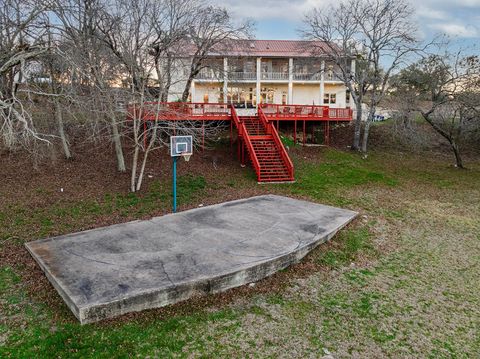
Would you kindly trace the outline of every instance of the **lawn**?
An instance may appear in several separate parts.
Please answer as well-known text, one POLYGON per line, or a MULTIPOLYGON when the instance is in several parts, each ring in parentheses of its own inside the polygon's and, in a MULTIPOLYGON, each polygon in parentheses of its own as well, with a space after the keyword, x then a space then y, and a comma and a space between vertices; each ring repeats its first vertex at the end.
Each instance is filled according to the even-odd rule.
MULTIPOLYGON (((276 193, 360 211, 360 217, 327 244, 320 246, 300 263, 252 286, 234 289, 222 294, 200 297, 170 307, 130 314, 115 320, 80 326, 23 248, 24 241, 168 212, 170 207, 169 174, 151 179, 143 193, 132 195, 123 190, 100 191, 94 195, 48 202, 54 191, 45 184, 15 203, 5 198, 0 207, 0 357, 30 358, 35 357, 246 357, 395 357, 466 358, 477 357, 480 350, 480 178, 480 162, 469 163, 470 170, 462 171, 448 166, 449 157, 439 154, 401 154, 374 150, 366 160, 353 153, 323 148, 292 149, 297 183, 285 185, 257 185, 250 169, 234 168, 229 161, 219 162, 215 175, 198 166, 187 174, 187 167, 180 168, 180 209, 263 193, 276 193)), ((210 162, 208 155, 202 161, 210 162)))

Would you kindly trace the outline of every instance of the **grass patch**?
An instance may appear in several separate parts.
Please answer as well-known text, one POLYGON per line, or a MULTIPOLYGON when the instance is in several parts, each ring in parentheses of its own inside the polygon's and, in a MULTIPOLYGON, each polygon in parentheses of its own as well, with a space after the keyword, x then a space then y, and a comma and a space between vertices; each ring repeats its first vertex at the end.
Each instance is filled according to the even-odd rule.
POLYGON ((107 327, 95 325, 64 324, 53 328, 49 322, 32 324, 26 331, 16 330, 10 334, 6 344, 0 348, 0 357, 29 358, 43 358, 52 357, 53 352, 56 357, 94 357, 98 358, 129 357, 133 352, 137 356, 144 357, 148 355, 159 357, 184 356, 183 349, 187 342, 198 339, 197 347, 201 348, 206 345, 201 338, 194 334, 204 332, 206 326, 218 321, 235 321, 238 314, 229 310, 212 313, 200 313, 188 316, 180 316, 165 320, 152 319, 140 322, 133 322, 119 326, 107 327))
POLYGON ((335 247, 321 253, 317 259, 318 263, 328 267, 335 268, 347 265, 354 261, 359 253, 374 254, 375 250, 371 241, 371 235, 367 227, 363 227, 361 228, 357 228, 347 229, 339 232, 335 238, 335 247))
MULTIPOLYGON (((159 210, 167 210, 171 208, 172 200, 172 191, 170 183, 165 184, 155 180, 145 192, 133 193, 127 193, 105 194, 103 200, 84 200, 69 204, 54 205, 50 207, 33 209, 21 206, 13 207, 2 212, 0 218, 0 238, 7 238, 17 236, 27 239, 57 235, 61 233, 83 227, 85 223, 93 223, 100 217, 105 216, 118 215, 122 217, 135 219, 159 210)), ((177 197, 179 205, 187 205, 201 196, 208 185, 204 176, 189 175, 179 176, 177 180, 177 197)))
POLYGON ((363 159, 357 154, 326 149, 324 152, 324 162, 317 164, 299 161, 296 165, 297 170, 296 174, 297 182, 291 185, 291 193, 305 195, 315 198, 328 201, 332 201, 338 204, 345 204, 345 199, 338 193, 344 188, 350 188, 356 186, 370 184, 377 184, 391 186, 396 186, 399 181, 387 175, 377 168, 375 162, 370 159, 363 159))

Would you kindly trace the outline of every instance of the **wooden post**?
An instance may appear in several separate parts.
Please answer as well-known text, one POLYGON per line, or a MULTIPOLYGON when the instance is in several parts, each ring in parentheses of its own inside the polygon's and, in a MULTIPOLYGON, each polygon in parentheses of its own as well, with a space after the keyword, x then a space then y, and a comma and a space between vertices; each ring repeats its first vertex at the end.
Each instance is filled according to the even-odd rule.
POLYGON ((297 136, 297 121, 295 118, 294 123, 294 144, 296 144, 297 136))
POLYGON ((230 121, 230 148, 233 155, 233 122, 232 124, 233 120, 232 118, 230 121))
POLYGON ((202 153, 203 153, 205 148, 204 143, 205 143, 204 139, 205 133, 205 120, 203 120, 202 123, 202 153))
POLYGON ((306 141, 306 123, 304 118, 303 123, 303 145, 305 145, 306 141))

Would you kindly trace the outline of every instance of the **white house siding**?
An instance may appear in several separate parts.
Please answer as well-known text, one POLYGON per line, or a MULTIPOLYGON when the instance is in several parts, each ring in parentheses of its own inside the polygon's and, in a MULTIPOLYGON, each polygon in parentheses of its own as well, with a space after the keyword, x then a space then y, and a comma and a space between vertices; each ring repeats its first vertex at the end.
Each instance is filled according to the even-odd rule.
POLYGON ((320 88, 319 84, 293 84, 293 99, 292 104, 306 105, 310 105, 314 104, 317 105, 321 104, 320 99, 320 88))
MULTIPOLYGON (((346 87, 342 84, 325 84, 324 88, 325 88, 324 92, 326 93, 324 94, 332 94, 332 93, 336 94, 336 104, 327 104, 331 107, 334 107, 343 108, 347 107, 346 100, 346 87)), ((322 99, 322 103, 323 105, 323 101, 322 99)))
POLYGON ((205 95, 208 94, 208 102, 215 103, 219 102, 220 88, 222 88, 223 84, 219 82, 209 83, 203 83, 195 82, 195 86, 194 95, 191 102, 204 103, 205 95))

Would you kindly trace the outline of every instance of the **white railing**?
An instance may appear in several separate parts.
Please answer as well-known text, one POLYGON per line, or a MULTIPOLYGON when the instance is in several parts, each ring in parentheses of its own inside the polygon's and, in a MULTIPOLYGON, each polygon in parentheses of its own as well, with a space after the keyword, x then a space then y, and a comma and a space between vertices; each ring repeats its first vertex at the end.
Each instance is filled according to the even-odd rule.
POLYGON ((294 80, 307 81, 320 81, 321 77, 321 74, 319 73, 295 73, 293 74, 293 78, 294 80))
POLYGON ((288 72, 262 72, 261 75, 261 79, 264 80, 287 80, 289 79, 289 75, 288 72))
POLYGON ((232 72, 228 73, 228 80, 254 80, 255 82, 256 78, 256 73, 254 72, 232 72))
MULTIPOLYGON (((228 80, 233 81, 257 81, 257 74, 254 72, 230 72, 228 75, 228 80)), ((219 72, 211 70, 203 70, 197 74, 196 79, 201 80, 216 80, 223 81, 223 74, 219 72)), ((289 74, 285 72, 261 72, 261 80, 276 80, 289 81, 289 74)), ((318 73, 293 73, 293 80, 298 81, 321 81, 321 74, 317 72, 318 73)), ((324 80, 327 81, 341 81, 338 75, 325 73, 324 80)))
POLYGON ((211 70, 206 69, 201 71, 197 74, 196 79, 203 80, 219 80, 223 79, 223 75, 218 72, 211 70))

